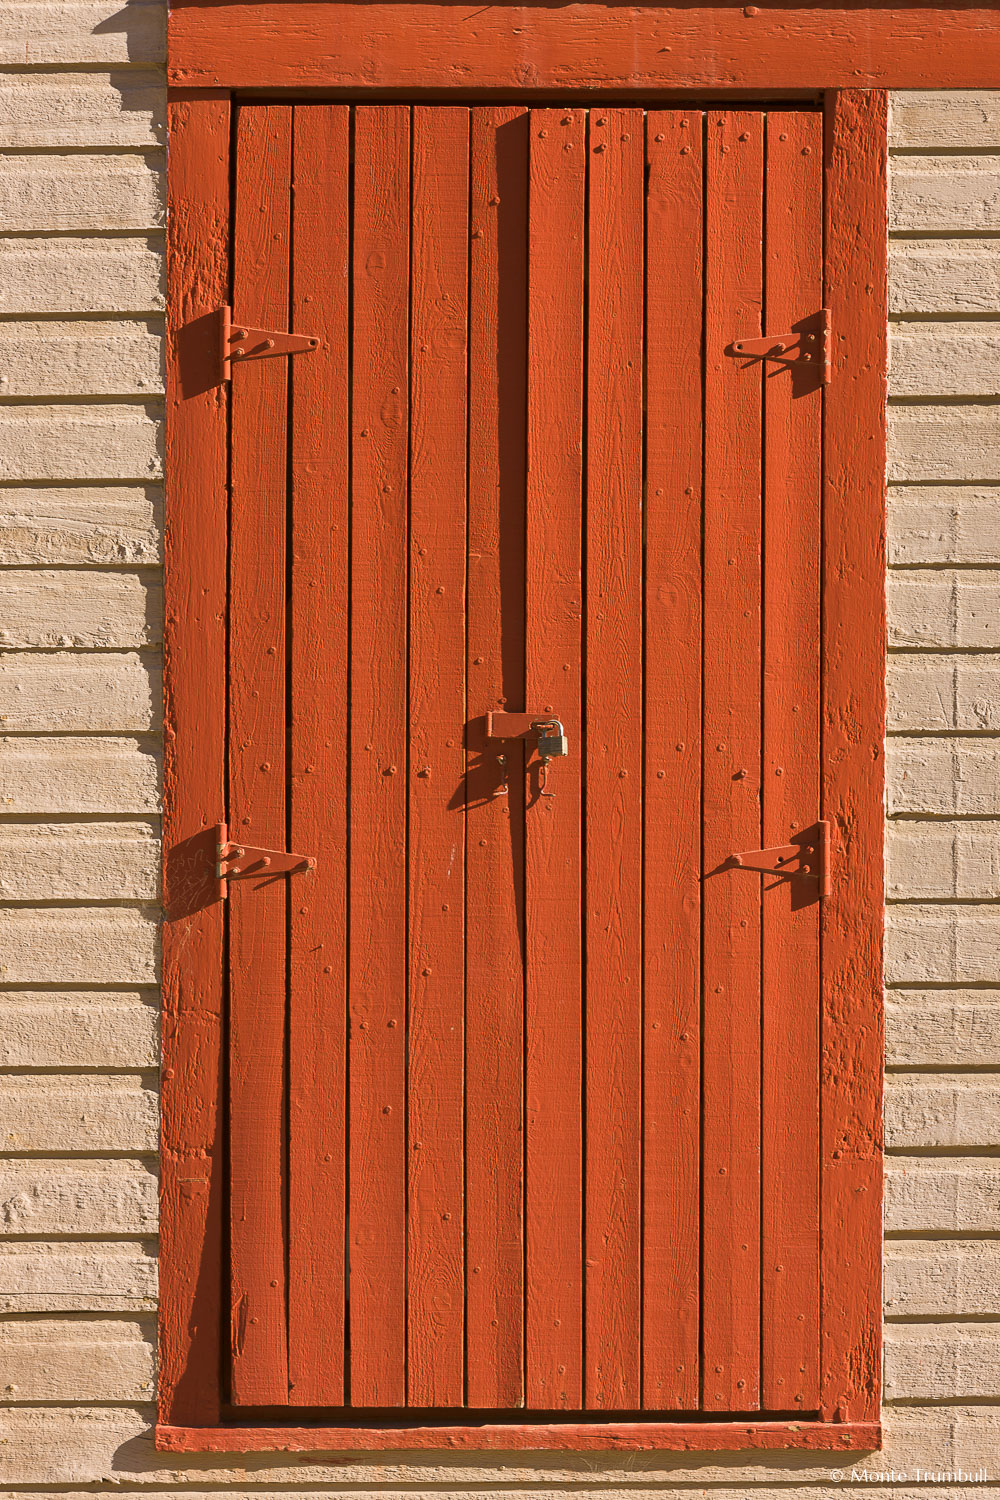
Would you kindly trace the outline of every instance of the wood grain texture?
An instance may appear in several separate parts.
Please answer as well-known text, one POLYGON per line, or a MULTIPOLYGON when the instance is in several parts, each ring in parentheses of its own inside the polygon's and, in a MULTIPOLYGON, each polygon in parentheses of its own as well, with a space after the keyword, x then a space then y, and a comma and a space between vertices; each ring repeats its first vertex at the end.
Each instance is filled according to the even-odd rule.
POLYGON ((568 734, 570 755, 553 763, 543 789, 537 760, 529 776, 525 855, 525 1101, 526 1405, 544 1410, 580 1408, 583 1400, 583 1209, 582 1024, 583 1012, 581 600, 582 539, 585 213, 587 162, 587 113, 580 110, 533 110, 530 118, 528 364, 528 475, 526 533, 526 705, 543 712, 550 704, 568 734))
POLYGON ((348 769, 349 511, 348 291, 349 281, 349 117, 346 105, 295 110, 292 173, 292 328, 322 336, 322 346, 291 370, 290 599, 288 741, 289 847, 317 860, 315 872, 289 892, 288 1145, 288 1318, 289 1402, 294 1405, 342 1405, 344 1398, 346 1297, 346 1142, 348 769))
POLYGON ((1000 564, 1000 487, 918 486, 895 486, 889 494, 889 562, 896 566, 927 563, 1000 564))
POLYGON ((467 911, 492 915, 468 922, 466 944, 466 1255, 467 1403, 482 1407, 517 1407, 523 1400, 523 1225, 524 777, 521 745, 506 746, 509 794, 497 797, 503 778, 494 747, 483 742, 481 716, 491 708, 525 711, 525 342, 527 322, 528 114, 522 107, 474 108, 471 121, 469 337, 469 424, 467 694, 469 720, 466 783, 467 911))
POLYGON ((889 984, 1000 984, 1000 907, 994 904, 964 905, 908 903, 904 905, 891 905, 886 912, 885 974, 889 984))
POLYGON ((56 823, 0 823, 0 900, 26 901, 73 900, 157 900, 160 885, 159 830, 153 821, 73 824, 63 821, 56 823))
POLYGON ((0 49, 0 61, 6 66, 142 63, 155 65, 163 62, 165 55, 165 17, 157 0, 130 0, 125 25, 118 0, 15 0, 8 7, 0 49))
POLYGON ((1000 271, 993 242, 987 238, 921 239, 906 238, 889 241, 890 311, 895 314, 936 313, 992 313, 1000 306, 1000 271))
POLYGON ((162 541, 162 491, 155 485, 136 487, 123 485, 103 487, 64 487, 53 489, 8 488, 0 492, 0 565, 9 566, 154 565, 160 561, 162 541))
POLYGON ((997 621, 998 581, 996 572, 967 569, 955 570, 940 569, 931 571, 895 571, 889 575, 887 591, 889 647, 996 650, 1000 643, 1000 626, 997 621))
POLYGON ((915 149, 991 147, 1000 148, 1000 93, 995 89, 970 90, 926 88, 911 92, 901 91, 891 96, 888 139, 891 150, 915 149))
POLYGON ((54 652, 37 655, 12 653, 0 660, 0 728, 14 733, 75 732, 146 732, 160 727, 160 659, 153 653, 96 653, 92 655, 54 652))
POLYGON ((159 319, 151 322, 125 321, 45 321, 5 321, 0 324, 0 394, 7 397, 124 396, 160 393, 164 387, 161 370, 162 334, 159 319))
POLYGON ((5 1078, 0 1103, 0 1144, 9 1153, 113 1152, 138 1154, 153 1152, 157 1147, 158 1107, 157 1093, 138 1076, 92 1077, 42 1075, 34 1078, 19 1076, 5 1078))
POLYGON ((63 907, 7 907, 0 910, 0 983, 11 985, 107 985, 153 985, 159 980, 159 926, 157 910, 149 908, 80 905, 63 907))
POLYGON ((136 313, 162 311, 165 305, 164 248, 160 234, 106 237, 62 236, 56 239, 25 236, 0 242, 0 311, 6 314, 115 312, 136 313))
POLYGON ((943 730, 974 731, 995 731, 1000 729, 1000 665, 994 655, 963 654, 950 656, 926 652, 917 654, 903 653, 890 655, 886 674, 888 699, 887 725, 890 731, 910 734, 943 730))
POLYGON ((407 1400, 412 1407, 460 1406, 464 1398, 465 1273, 464 1258, 465 818, 457 793, 465 776, 461 728, 466 719, 466 498, 469 157, 469 110, 416 106, 413 115, 411 303, 411 416, 409 551, 409 942, 407 1294, 407 1400))
POLYGON ((991 154, 934 158, 921 156, 894 159, 888 204, 888 223, 891 231, 915 233, 949 231, 965 234, 1000 229, 1000 166, 991 154))
POLYGON ((989 323, 955 321, 947 323, 910 321, 892 326, 889 349, 889 388, 893 397, 938 397, 942 396, 991 397, 1000 394, 1000 329, 989 323))
POLYGON ((944 815, 1000 817, 1000 745, 994 739, 970 740, 929 737, 892 737, 887 744, 887 766, 888 810, 889 814, 918 813, 944 815))
POLYGON ((226 297, 229 275, 229 102, 216 99, 171 104, 171 233, 168 260, 170 299, 167 386, 170 415, 166 459, 172 494, 166 539, 165 624, 163 1027, 161 1246, 163 1259, 159 1352, 159 1415, 174 1420, 205 1420, 219 1409, 224 1147, 222 1129, 223 918, 221 904, 209 898, 212 850, 205 848, 205 832, 225 817, 226 641, 228 414, 212 379, 216 358, 209 319, 226 297))
POLYGON ((646 540, 645 607, 644 996, 643 1403, 650 1409, 695 1410, 699 1403, 700 1245, 701 653, 702 415, 703 115, 698 110, 650 111, 646 121, 647 202, 646 207, 646 540))
POLYGON ((830 821, 838 872, 831 897, 823 902, 822 1299, 821 1413, 831 1420, 873 1419, 879 1409, 881 1298, 881 1144, 883 836, 883 728, 885 709, 883 638, 885 554, 884 449, 886 297, 885 203, 886 185, 886 95, 849 90, 833 97, 827 123, 826 302, 836 331, 832 382, 827 391, 824 457, 824 549, 823 816, 830 821))
POLYGON ((931 1077, 923 1075, 913 1078, 891 1073, 886 1082, 885 1117, 886 1146, 894 1150, 911 1150, 920 1148, 979 1149, 1000 1146, 1000 1081, 990 1076, 931 1077))
POLYGON ((958 404, 918 404, 890 406, 888 417, 888 479, 892 482, 952 482, 994 484, 1000 477, 1000 436, 992 405, 958 404))
POLYGON ((28 1241, 0 1244, 0 1311, 6 1313, 100 1311, 139 1311, 156 1309, 157 1259, 153 1242, 127 1243, 89 1241, 80 1243, 28 1241))
MULTIPOLYGON (((286 1404, 288 1400, 286 1277, 287 1235, 286 1006, 289 881, 245 881, 230 888, 228 903, 229 1035, 229 1187, 231 1398, 234 1404, 286 1404)), ((278 359, 234 366, 232 383, 229 551, 229 824, 233 836, 268 848, 285 849, 287 783, 286 750, 286 471, 289 363, 278 359)), ((287 319, 290 293, 291 106, 241 106, 236 117, 235 203, 233 213, 233 303, 235 314, 256 326, 281 329, 287 319)))
POLYGON ((887 898, 897 900, 929 899, 989 901, 995 899, 1000 885, 1000 829, 994 821, 970 822, 902 822, 890 824, 887 842, 887 898))
POLYGON ((362 832, 350 842, 350 1274, 351 1404, 388 1407, 405 1402, 406 1072, 407 959, 406 908, 407 799, 408 339, 410 116, 404 106, 363 106, 355 111, 353 367, 351 786, 351 825, 362 832))
POLYGON ((0 1001, 0 1067, 153 1069, 159 1061, 158 1010, 153 991, 109 992, 81 991, 6 992, 0 1001))
MULTIPOLYGON (((761 909, 761 1402, 763 1409, 809 1411, 819 1406, 819 1086, 820 982, 819 901, 798 895, 789 882, 762 882, 761 909)), ((762 538, 762 658, 761 847, 785 846, 815 825, 820 813, 820 761, 822 390, 819 379, 778 369, 764 373, 764 484, 762 538)), ((765 329, 781 331, 810 325, 823 303, 823 123, 820 114, 770 112, 766 125, 765 202, 765 329)))
POLYGON ((76 405, 11 405, 0 409, 0 479, 25 484, 87 480, 143 482, 162 478, 162 404, 154 400, 148 403, 76 405))
POLYGON ((995 1240, 970 1240, 963 1241, 890 1241, 886 1246, 885 1269, 885 1308, 888 1317, 927 1317, 942 1318, 983 1316, 995 1318, 995 1289, 1000 1271, 1000 1244, 995 1240))
POLYGON ((58 1238, 67 1235, 98 1236, 148 1236, 157 1232, 157 1182, 155 1164, 124 1160, 75 1160, 49 1161, 39 1158, 24 1161, 0 1160, 0 1212, 6 1236, 58 1238))
POLYGON ((163 145, 166 131, 165 94, 161 73, 135 70, 101 74, 96 72, 20 73, 0 78, 0 149, 87 147, 115 147, 163 145))
POLYGON ((9 814, 154 813, 160 806, 160 745, 153 737, 60 736, 19 736, 0 739, 0 765, 3 777, 2 811, 9 814))
POLYGON ((1000 1067, 1000 1009, 996 991, 971 989, 933 990, 888 990, 886 997, 886 1061, 889 1066, 899 1068, 1000 1067))
POLYGON ((6 157, 0 189, 0 232, 37 231, 149 230, 161 227, 164 221, 165 164, 161 152, 96 155, 12 154, 6 157))
POLYGON ((346 1451, 413 1450, 473 1450, 607 1452, 721 1451, 726 1452, 796 1448, 849 1454, 881 1448, 881 1426, 877 1423, 840 1424, 807 1422, 643 1423, 614 1423, 505 1425, 468 1427, 346 1428, 180 1428, 159 1425, 155 1437, 160 1452, 192 1452, 315 1451, 317 1444, 346 1451))
POLYGON ((642 500, 643 236, 644 123, 641 111, 598 108, 589 116, 588 277, 586 580, 585 663, 587 857, 585 880, 587 939, 586 1059, 585 1306, 585 1400, 588 1408, 633 1409, 639 1404, 641 1387, 641 1265, 642 797, 642 500))
MULTIPOLYGON (((706 170, 706 298, 704 610, 713 627, 704 632, 703 850, 705 872, 716 871, 733 852, 761 847, 761 376, 723 353, 736 332, 751 337, 761 329, 764 138, 761 114, 708 112, 706 170)), ((760 1405, 760 879, 722 870, 703 885, 703 1065, 702 1406, 709 1410, 753 1409, 760 1405)))
POLYGON ((8 649, 53 648, 72 646, 90 648, 129 648, 158 644, 162 636, 162 596, 159 581, 142 573, 23 570, 5 570, 4 580, 7 604, 0 632, 0 647, 8 649))
POLYGON ((0 1357, 9 1394, 21 1401, 149 1401, 155 1383, 152 1319, 38 1318, 6 1320, 0 1324, 0 1357))
POLYGON ((359 76, 373 87, 468 87, 471 79, 482 88, 607 88, 639 91, 665 87, 749 89, 859 87, 995 87, 999 59, 993 12, 989 8, 954 10, 926 7, 879 9, 844 6, 818 14, 812 7, 788 6, 775 13, 722 6, 665 7, 606 12, 581 4, 563 13, 534 12, 528 25, 516 9, 496 9, 468 27, 446 4, 419 5, 401 25, 398 11, 388 3, 368 7, 363 18, 346 3, 250 4, 245 0, 222 11, 190 3, 171 10, 169 82, 180 87, 356 87, 359 76))

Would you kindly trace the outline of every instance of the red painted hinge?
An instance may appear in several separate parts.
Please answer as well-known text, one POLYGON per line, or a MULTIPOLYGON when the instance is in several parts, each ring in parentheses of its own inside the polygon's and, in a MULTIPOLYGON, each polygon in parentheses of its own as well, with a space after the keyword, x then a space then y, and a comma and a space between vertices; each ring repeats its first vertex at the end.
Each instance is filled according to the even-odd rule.
POLYGON ((823 308, 816 317, 804 321, 805 327, 795 331, 733 341, 726 351, 730 357, 737 358, 772 360, 786 365, 811 363, 816 367, 821 385, 829 385, 831 370, 830 334, 830 311, 823 308))
POLYGON ((801 843, 743 852, 731 855, 726 863, 733 867, 789 877, 808 877, 819 882, 819 896, 824 897, 830 895, 830 825, 828 821, 821 821, 805 832, 801 843))
POLYGON ((252 328, 242 324, 234 325, 230 308, 226 306, 220 310, 222 379, 230 380, 232 362, 309 352, 319 347, 320 340, 312 336, 252 328))
POLYGON ((316 859, 286 851, 279 851, 239 844, 228 839, 227 825, 221 822, 216 828, 217 839, 215 875, 219 885, 218 895, 223 898, 227 895, 227 882, 232 879, 253 877, 264 878, 285 874, 306 873, 316 868, 316 859))

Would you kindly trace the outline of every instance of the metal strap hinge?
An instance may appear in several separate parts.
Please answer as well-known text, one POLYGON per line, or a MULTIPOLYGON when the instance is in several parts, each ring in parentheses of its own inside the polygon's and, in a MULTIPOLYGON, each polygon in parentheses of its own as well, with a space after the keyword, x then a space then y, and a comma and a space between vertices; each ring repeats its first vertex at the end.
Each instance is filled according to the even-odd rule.
POLYGON ((230 380, 232 362, 311 352, 320 346, 320 339, 312 336, 253 328, 243 324, 234 325, 230 308, 226 305, 220 310, 222 379, 230 380))
POLYGON ((314 858, 293 853, 243 845, 229 840, 227 825, 221 822, 216 828, 217 839, 215 876, 219 884, 219 895, 224 898, 227 893, 227 882, 232 879, 256 877, 261 878, 287 874, 306 873, 316 868, 316 862, 314 858))
POLYGON ((804 833, 800 843, 742 852, 731 855, 726 863, 733 867, 789 877, 808 877, 819 882, 819 896, 824 897, 830 895, 830 825, 828 821, 821 821, 804 833))
POLYGON ((799 364, 814 364, 822 385, 829 385, 831 373, 830 328, 830 311, 823 308, 819 314, 803 321, 804 327, 794 331, 738 340, 729 345, 726 352, 730 357, 776 361, 786 365, 799 364))

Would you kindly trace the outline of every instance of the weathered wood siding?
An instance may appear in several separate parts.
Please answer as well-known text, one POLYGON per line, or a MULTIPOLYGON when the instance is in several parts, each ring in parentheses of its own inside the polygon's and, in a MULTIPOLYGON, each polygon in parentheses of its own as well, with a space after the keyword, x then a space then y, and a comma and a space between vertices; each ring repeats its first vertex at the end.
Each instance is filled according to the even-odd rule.
MULTIPOLYGON (((366 1458, 256 1456, 238 1464, 154 1454, 150 1436, 154 1374, 157 889, 162 402, 163 4, 146 0, 3 0, 0 42, 0 568, 5 569, 0 664, 0 1152, 0 1483, 33 1495, 182 1489, 197 1497, 296 1495, 585 1496, 829 1497, 836 1457, 770 1454, 751 1464, 717 1455, 523 1456, 477 1462, 472 1455, 366 1458)), ((892 359, 888 808, 887 1449, 868 1469, 1000 1471, 1000 659, 1000 240, 1000 93, 897 95, 894 106, 891 221, 892 359)))

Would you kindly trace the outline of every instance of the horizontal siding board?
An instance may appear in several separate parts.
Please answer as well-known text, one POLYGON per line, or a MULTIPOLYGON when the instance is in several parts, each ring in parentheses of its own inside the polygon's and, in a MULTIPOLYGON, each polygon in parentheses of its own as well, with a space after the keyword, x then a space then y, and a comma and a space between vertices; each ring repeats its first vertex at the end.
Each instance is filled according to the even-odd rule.
POLYGON ((931 405, 890 406, 888 417, 888 478, 894 482, 957 481, 990 484, 1000 480, 1000 408, 993 405, 944 406, 931 405))
POLYGON ((890 175, 889 224, 891 230, 901 232, 971 232, 1000 229, 1000 160, 993 156, 966 155, 939 157, 899 157, 893 163, 890 175))
POLYGON ((162 478, 162 403, 154 401, 148 403, 76 405, 13 405, 0 408, 0 479, 20 484, 91 479, 101 481, 143 481, 162 478))
POLYGON ((79 906, 71 908, 0 908, 0 982, 8 985, 113 984, 154 984, 158 977, 158 922, 154 911, 129 908, 79 906))
POLYGON ((1000 147, 1000 91, 967 89, 894 91, 891 96, 889 143, 891 149, 970 148, 1000 147))
POLYGON ((160 890, 159 826, 155 821, 140 822, 31 824, 0 824, 0 900, 21 901, 156 900, 160 890))
POLYGON ((129 0, 124 7, 120 0, 5 0, 4 25, 0 32, 0 65, 145 64, 163 63, 166 53, 166 12, 159 0, 129 0))
POLYGON ((885 1226, 889 1233, 915 1235, 931 1233, 954 1234, 1000 1234, 1000 1161, 943 1160, 895 1157, 886 1162, 885 1189, 885 1226))
POLYGON ((163 497, 160 485, 136 487, 124 486, 42 489, 12 487, 0 490, 0 566, 83 565, 151 565, 160 562, 162 551, 163 497))
POLYGON ((1000 572, 984 572, 976 570, 894 571, 888 581, 889 642, 894 647, 990 649, 1000 646, 1000 572))
POLYGON ((0 1237, 34 1237, 72 1235, 145 1237, 156 1232, 158 1206, 156 1173, 151 1163, 123 1160, 32 1161, 0 1160, 0 1237))
POLYGON ((886 915, 886 976, 889 983, 925 984, 934 983, 961 985, 980 983, 1000 985, 1000 905, 982 906, 915 904, 889 906, 886 915))
POLYGON ((0 239, 0 313, 5 315, 114 313, 133 314, 161 312, 165 306, 164 243, 160 234, 142 236, 30 238, 0 239))
POLYGON ((157 1149, 158 1097, 154 1089, 143 1085, 140 1075, 99 1077, 84 1075, 65 1077, 44 1074, 34 1078, 17 1074, 6 1076, 0 1095, 0 1148, 9 1153, 33 1152, 142 1153, 157 1149))
POLYGON ((917 564, 1000 564, 1000 488, 974 487, 901 487, 890 489, 888 507, 888 542, 890 563, 897 566, 917 564))
POLYGON ((5 606, 0 631, 0 646, 11 648, 54 648, 71 646, 97 648, 128 648, 158 644, 162 639, 162 589, 159 578, 147 573, 61 570, 55 571, 9 569, 3 575, 5 606))
POLYGON ((1000 990, 890 990, 886 993, 886 1060, 889 1065, 902 1068, 934 1067, 944 1070, 957 1067, 1000 1067, 1000 990))
POLYGON ((885 1266, 885 1309, 890 1317, 933 1317, 943 1319, 997 1314, 997 1288, 1000 1284, 1000 1240, 928 1242, 889 1241, 886 1247, 885 1266))
POLYGON ((988 739, 952 741, 930 738, 890 738, 887 747, 887 777, 888 809, 891 814, 916 813, 981 817, 1000 817, 1000 742, 988 739))
POLYGON ((17 1401, 143 1401, 151 1398, 154 1368, 153 1327, 151 1319, 86 1319, 16 1318, 0 1323, 0 1367, 6 1396, 17 1401))
POLYGON ((123 396, 161 394, 164 388, 161 320, 119 320, 91 321, 9 321, 0 324, 0 395, 10 397, 123 396))
POLYGON ((0 739, 0 811, 9 815, 102 813, 131 814, 155 812, 159 809, 161 758, 159 739, 145 738, 89 736, 76 738, 63 735, 56 737, 9 736, 0 739))
POLYGON ((885 1327, 885 1395, 887 1400, 930 1400, 1000 1397, 1000 1339, 996 1326, 906 1326, 889 1324, 885 1327))
POLYGON ((944 1076, 939 1078, 923 1075, 912 1077, 891 1073, 886 1080, 885 1107, 886 1144, 890 1149, 937 1148, 985 1148, 1000 1145, 1000 1078, 975 1075, 944 1076))
POLYGON ((94 991, 0 993, 0 1067, 69 1068, 73 1067, 143 1069, 156 1067, 159 1059, 159 1014, 154 991, 110 992, 94 991))
POLYGON ((161 73, 120 68, 111 73, 18 73, 0 77, 0 149, 17 148, 118 147, 163 145, 165 138, 165 88, 161 73))
POLYGON ((891 240, 889 248, 889 275, 890 311, 895 314, 1000 313, 1000 264, 995 239, 950 240, 902 240, 891 240))
POLYGON ((164 159, 161 150, 142 153, 67 156, 7 154, 0 161, 0 233, 24 231, 149 230, 159 228, 164 222, 164 159))
POLYGON ((889 823, 887 842, 887 894, 890 899, 937 899, 990 900, 1000 895, 1000 823, 979 821, 970 823, 916 822, 889 823))
POLYGON ((0 1313, 97 1311, 137 1311, 155 1309, 157 1296, 157 1263, 154 1243, 88 1242, 0 1241, 0 1313))
POLYGON ((892 327, 889 343, 889 391, 892 396, 929 398, 959 396, 990 397, 1000 394, 1000 326, 993 323, 973 323, 909 322, 892 327))
POLYGON ((161 662, 155 653, 56 653, 35 655, 13 653, 0 658, 0 730, 30 734, 47 731, 113 733, 145 732, 159 727, 161 662))
POLYGON ((929 653, 923 654, 900 654, 890 657, 887 673, 887 723, 891 731, 910 733, 950 730, 965 731, 1000 731, 1000 663, 995 658, 970 656, 948 657, 929 653))

